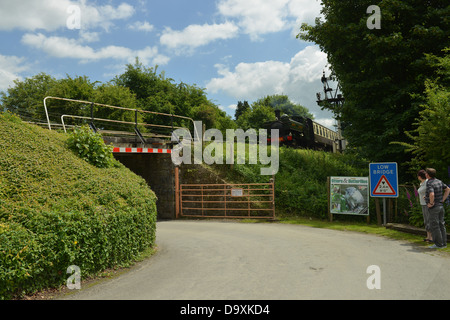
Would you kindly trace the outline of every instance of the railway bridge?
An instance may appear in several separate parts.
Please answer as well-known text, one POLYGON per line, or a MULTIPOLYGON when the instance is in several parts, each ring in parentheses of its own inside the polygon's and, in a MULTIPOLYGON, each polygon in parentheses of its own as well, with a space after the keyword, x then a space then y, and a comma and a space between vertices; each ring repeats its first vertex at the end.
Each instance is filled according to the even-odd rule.
MULTIPOLYGON (((113 154, 116 159, 136 174, 144 178, 157 197, 158 220, 175 219, 182 216, 193 217, 258 218, 271 219, 275 218, 275 199, 274 180, 272 179, 267 183, 230 184, 223 181, 200 164, 187 164, 175 165, 172 160, 173 147, 172 134, 176 129, 185 129, 192 133, 190 137, 203 137, 204 128, 196 128, 194 120, 188 117, 171 114, 113 106, 93 102, 56 97, 45 97, 44 106, 47 121, 46 126, 51 130, 60 130, 66 132, 71 128, 85 124, 89 125, 92 130, 101 134, 105 143, 113 146, 113 154), (61 114, 60 110, 67 110, 67 113, 61 114)), ((326 138, 330 138, 329 129, 315 128, 318 141, 327 143, 326 138)), ((335 143, 329 139, 328 143, 335 143)))

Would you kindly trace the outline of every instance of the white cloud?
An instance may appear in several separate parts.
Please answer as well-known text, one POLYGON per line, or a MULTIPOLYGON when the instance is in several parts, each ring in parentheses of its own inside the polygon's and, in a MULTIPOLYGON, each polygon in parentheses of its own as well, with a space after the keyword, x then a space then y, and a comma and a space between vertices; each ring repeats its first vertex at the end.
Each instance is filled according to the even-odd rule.
POLYGON ((170 49, 174 49, 179 53, 189 51, 193 49, 207 44, 213 41, 221 39, 229 39, 235 37, 239 28, 229 21, 222 24, 218 24, 190 25, 181 31, 172 30, 171 28, 167 27, 160 38, 161 45, 164 45, 170 49))
POLYGON ((234 71, 230 71, 229 68, 221 64, 216 65, 217 71, 220 77, 211 79, 207 85, 208 90, 215 92, 222 91, 238 99, 246 98, 249 99, 256 99, 268 94, 280 94, 294 91, 296 87, 304 83, 310 83, 320 79, 323 69, 327 63, 326 54, 320 51, 318 47, 312 46, 308 46, 293 57, 289 63, 277 61, 270 61, 251 63, 240 63, 235 67, 234 71))
POLYGON ((289 71, 289 64, 277 61, 265 61, 267 62, 245 63, 240 63, 236 66, 234 71, 230 71, 226 66, 217 63, 218 74, 222 77, 212 79, 207 85, 207 89, 214 93, 219 91, 223 91, 229 95, 239 99, 247 98, 254 99, 261 97, 269 92, 279 93, 283 89, 279 85, 283 83, 285 77, 289 71))
POLYGON ((257 39, 259 34, 281 31, 286 27, 285 19, 288 13, 286 7, 288 0, 269 1, 251 0, 223 0, 218 5, 219 13, 228 18, 237 18, 241 27, 243 28, 244 32, 250 34, 253 39, 257 39))
POLYGON ((82 0, 78 2, 67 0, 43 0, 39 1, 33 0, 22 0, 18 1, 0 1, 0 30, 7 30, 20 29, 30 31, 40 30, 53 31, 59 28, 67 28, 67 20, 75 13, 67 10, 72 6, 77 6, 79 9, 81 25, 81 29, 87 29, 95 27, 100 27, 107 30, 113 25, 112 20, 126 19, 130 17, 134 14, 135 10, 132 6, 126 3, 122 3, 116 7, 109 5, 100 6, 88 5, 86 0, 82 0))
POLYGON ((100 40, 100 36, 98 32, 90 32, 82 30, 80 30, 79 34, 80 38, 79 41, 82 42, 88 42, 88 43, 92 42, 96 42, 100 40))
POLYGON ((322 16, 320 12, 321 10, 321 0, 290 0, 288 4, 289 15, 296 19, 296 23, 299 27, 303 22, 310 24, 314 23, 316 17, 322 16))
MULTIPOLYGON (((188 26, 182 30, 174 30, 167 26, 160 37, 160 43, 170 49, 173 49, 176 54, 192 54, 194 49, 208 44, 217 40, 224 40, 237 37, 241 33, 248 34, 252 40, 260 40, 262 35, 286 30, 291 28, 293 33, 298 33, 298 29, 302 22, 313 23, 316 16, 320 14, 320 0, 276 0, 272 1, 262 0, 220 0, 217 4, 218 16, 227 21, 223 23, 205 24, 201 25, 197 24, 193 24, 188 26)), ((138 28, 133 25, 132 28, 138 28)))
POLYGON ((336 127, 337 123, 335 119, 331 118, 316 118, 314 121, 330 129, 335 131, 337 130, 336 127))
POLYGON ((28 66, 24 64, 25 59, 21 57, 13 56, 5 56, 0 54, 0 91, 5 91, 8 87, 13 85, 13 81, 17 79, 21 80, 22 78, 19 73, 28 69, 28 66))
POLYGON ((159 54, 157 48, 148 46, 140 50, 133 50, 125 47, 112 45, 96 49, 89 46, 80 44, 77 40, 63 37, 48 37, 40 33, 36 34, 27 33, 22 38, 22 43, 37 49, 39 49, 51 56, 59 58, 68 58, 80 60, 82 62, 90 62, 105 59, 123 60, 132 63, 137 55, 144 64, 149 64, 150 62, 162 65, 168 63, 168 58, 159 54))
POLYGON ((249 34, 252 40, 259 40, 261 35, 269 33, 278 32, 290 28, 297 31, 302 22, 313 23, 316 16, 319 16, 321 5, 319 0, 277 0, 273 1, 257 0, 221 0, 218 5, 218 10, 221 15, 229 19, 236 19, 238 24, 246 34, 249 34))
MULTIPOLYGON (((126 3, 122 3, 116 8, 114 8, 114 7, 110 5, 100 6, 98 9, 101 19, 105 19, 107 16, 109 21, 110 20, 125 19, 131 17, 134 13, 134 7, 126 3)), ((83 3, 84 7, 89 7, 84 4, 83 3)))
POLYGON ((322 91, 322 84, 320 80, 324 70, 328 73, 327 64, 327 56, 316 46, 309 46, 300 51, 292 58, 290 62, 272 61, 249 63, 240 63, 232 70, 228 67, 222 64, 217 64, 216 66, 219 77, 211 79, 206 85, 208 92, 215 93, 223 93, 237 100, 241 100, 254 101, 267 95, 280 94, 286 94, 293 102, 298 103, 308 108, 318 118, 322 118, 331 119, 330 112, 326 111, 321 111, 316 102, 316 92, 322 91))
POLYGON ((150 32, 154 30, 154 26, 150 24, 150 23, 146 21, 142 22, 140 21, 136 21, 136 22, 130 25, 129 26, 128 28, 132 30, 142 31, 146 32, 150 32))
POLYGON ((84 4, 86 3, 83 0, 80 7, 81 21, 81 29, 86 28, 88 29, 98 27, 102 28, 106 30, 113 26, 113 20, 123 20, 129 18, 133 15, 135 11, 134 7, 126 3, 122 3, 116 8, 110 5, 100 6, 97 7, 84 4))
POLYGON ((234 112, 236 110, 237 106, 236 104, 232 104, 227 106, 219 105, 218 104, 218 108, 223 111, 227 112, 228 111, 234 112))

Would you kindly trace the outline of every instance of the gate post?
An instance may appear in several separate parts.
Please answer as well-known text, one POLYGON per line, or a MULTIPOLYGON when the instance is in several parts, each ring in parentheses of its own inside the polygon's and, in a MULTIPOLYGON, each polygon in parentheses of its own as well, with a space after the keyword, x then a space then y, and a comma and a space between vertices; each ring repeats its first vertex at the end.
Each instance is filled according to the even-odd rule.
POLYGON ((275 174, 273 174, 271 179, 270 179, 272 190, 272 209, 273 209, 272 213, 273 215, 273 219, 275 219, 275 174))
POLYGON ((180 212, 180 208, 179 203, 180 205, 179 198, 179 167, 177 166, 175 166, 175 203, 176 219, 180 218, 179 217, 180 212))

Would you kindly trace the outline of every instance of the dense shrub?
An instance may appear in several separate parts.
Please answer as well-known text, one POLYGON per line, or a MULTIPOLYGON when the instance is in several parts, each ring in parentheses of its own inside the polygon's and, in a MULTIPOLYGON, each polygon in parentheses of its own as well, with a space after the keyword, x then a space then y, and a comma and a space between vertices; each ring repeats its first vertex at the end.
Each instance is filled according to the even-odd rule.
POLYGON ((17 118, 9 114, 0 114, 0 299, 8 299, 38 290, 63 284, 69 276, 66 271, 70 265, 76 265, 81 268, 82 277, 91 275, 108 268, 129 264, 143 251, 153 246, 155 241, 156 197, 144 180, 119 164, 111 168, 98 168, 81 159, 68 149, 66 144, 67 136, 55 132, 24 124, 17 118))
POLYGON ((112 166, 116 163, 112 154, 113 147, 105 144, 100 134, 99 133, 95 133, 86 125, 80 127, 76 127, 67 140, 68 147, 75 152, 78 156, 94 166, 101 168, 107 168, 112 166))

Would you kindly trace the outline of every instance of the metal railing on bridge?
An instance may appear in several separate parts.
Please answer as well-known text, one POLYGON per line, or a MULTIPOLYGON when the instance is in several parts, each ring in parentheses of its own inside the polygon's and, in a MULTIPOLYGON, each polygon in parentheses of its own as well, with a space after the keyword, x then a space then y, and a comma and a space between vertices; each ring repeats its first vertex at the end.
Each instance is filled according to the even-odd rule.
MULTIPOLYGON (((153 111, 120 107, 95 102, 80 100, 49 96, 44 98, 44 106, 48 129, 52 131, 52 126, 61 126, 66 133, 68 127, 72 127, 77 125, 69 125, 67 119, 74 121, 75 119, 87 121, 90 127, 95 131, 100 131, 103 133, 114 135, 137 135, 143 144, 145 142, 144 136, 165 139, 171 139, 173 130, 184 128, 189 130, 189 126, 184 126, 174 125, 174 120, 186 123, 192 123, 193 131, 198 130, 195 126, 194 120, 189 117, 153 111), (84 107, 89 106, 90 116, 85 116, 77 114, 62 114, 60 117, 61 123, 51 122, 47 105, 49 99, 78 103, 82 104, 84 107), (134 121, 117 120, 94 117, 94 106, 104 108, 115 110, 120 110, 124 112, 132 112, 134 117, 134 121), (155 123, 138 122, 139 116, 145 114, 162 117, 166 120, 158 121, 165 124, 155 123), (133 125, 133 131, 113 130, 107 130, 108 125, 114 124, 122 129, 128 126, 129 130, 133 125), (152 128, 148 129, 141 130, 144 128, 152 128), (101 122, 101 126, 97 127, 101 122)), ((197 135, 191 135, 200 137, 197 131, 197 135)))

